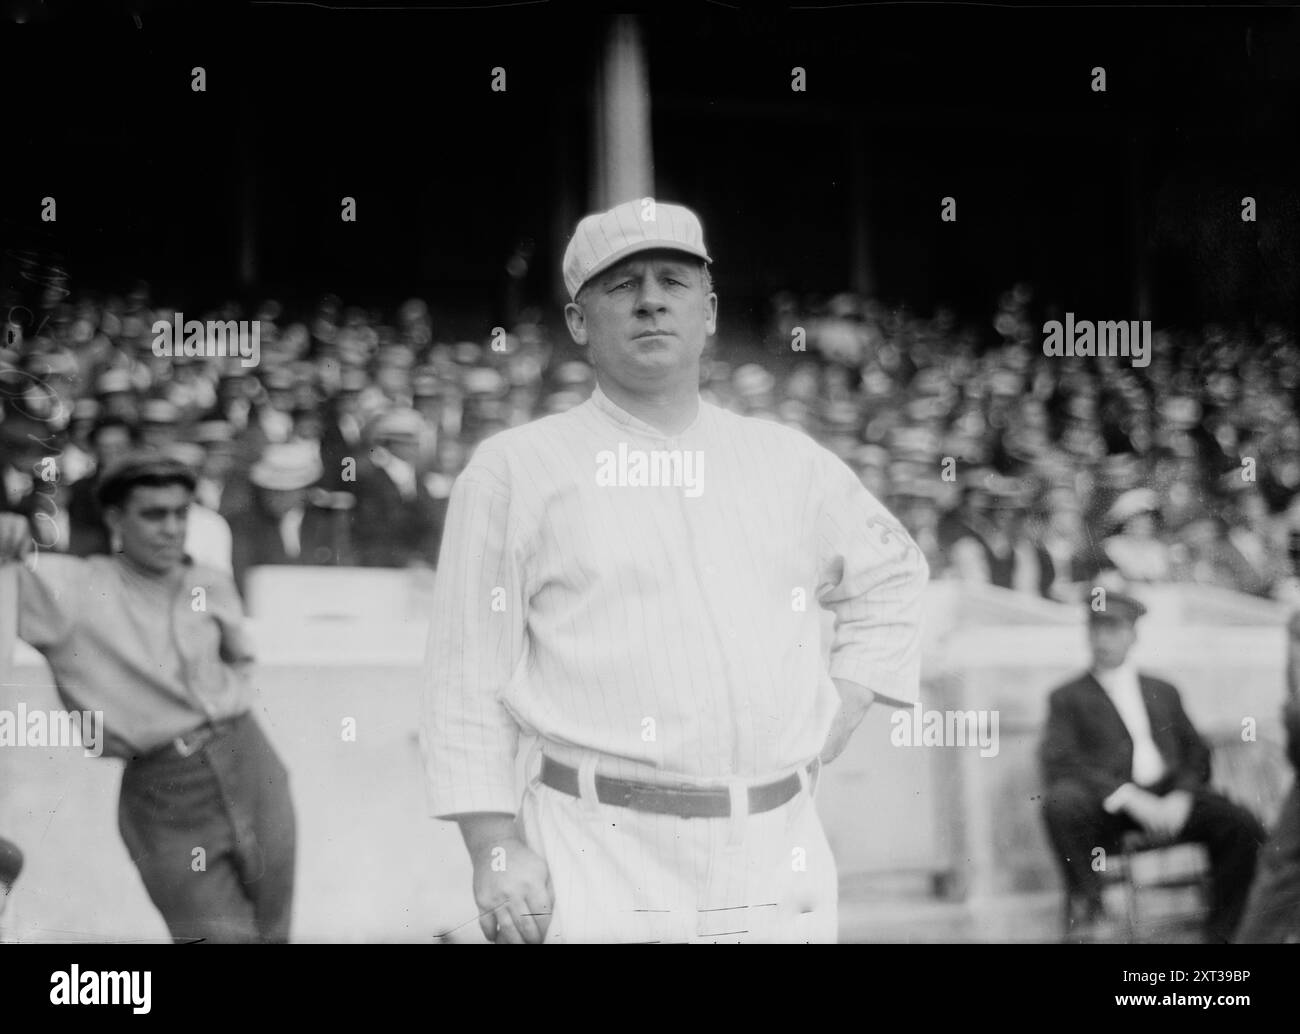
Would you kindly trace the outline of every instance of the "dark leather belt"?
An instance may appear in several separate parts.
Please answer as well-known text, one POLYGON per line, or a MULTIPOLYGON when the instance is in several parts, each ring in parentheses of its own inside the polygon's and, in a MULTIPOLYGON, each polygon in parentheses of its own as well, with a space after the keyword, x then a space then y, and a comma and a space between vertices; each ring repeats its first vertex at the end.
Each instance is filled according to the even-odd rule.
POLYGON ((243 718, 243 714, 211 723, 206 723, 172 740, 153 751, 151 756, 172 753, 183 758, 188 758, 197 752, 214 739, 228 731, 243 718))
MULTIPOLYGON (((724 788, 661 785, 595 775, 596 796, 600 802, 637 810, 686 818, 712 818, 729 817, 731 813, 730 793, 724 788)), ((772 810, 786 803, 797 795, 801 788, 801 780, 796 773, 771 783, 748 788, 749 813, 756 814, 772 810)), ((540 777, 542 784, 571 796, 581 797, 578 770, 544 755, 540 777)), ((815 777, 820 762, 814 761, 808 765, 809 775, 815 777)))

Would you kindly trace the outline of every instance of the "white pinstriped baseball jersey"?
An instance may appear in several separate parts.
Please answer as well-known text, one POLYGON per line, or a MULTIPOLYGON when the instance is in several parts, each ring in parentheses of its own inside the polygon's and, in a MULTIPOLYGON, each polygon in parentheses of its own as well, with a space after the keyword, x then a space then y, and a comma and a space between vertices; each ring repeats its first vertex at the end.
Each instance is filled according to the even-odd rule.
POLYGON ((499 433, 481 444, 452 490, 439 562, 426 660, 426 766, 434 815, 518 811, 515 758, 519 729, 537 733, 552 756, 573 762, 593 751, 602 755, 601 772, 626 778, 697 781, 763 777, 792 770, 818 755, 839 705, 832 677, 848 679, 905 704, 918 697, 920 600, 929 570, 919 549, 844 463, 799 430, 730 413, 701 399, 694 422, 672 437, 626 412, 597 388, 590 400, 566 412, 499 433), (599 471, 620 455, 682 449, 702 458, 697 488, 610 483, 599 471), (828 672, 819 649, 819 601, 835 612, 836 629, 828 672))

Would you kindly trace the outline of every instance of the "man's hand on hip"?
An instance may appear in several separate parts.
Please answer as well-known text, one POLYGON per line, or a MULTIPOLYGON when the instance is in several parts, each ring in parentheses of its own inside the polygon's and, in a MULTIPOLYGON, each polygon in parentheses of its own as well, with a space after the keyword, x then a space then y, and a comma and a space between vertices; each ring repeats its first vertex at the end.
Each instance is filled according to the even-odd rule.
POLYGON ((518 834, 513 817, 499 814, 461 815, 458 820, 473 864, 473 893, 479 912, 480 927, 487 939, 496 943, 542 943, 548 928, 554 900, 546 862, 528 846, 518 834))
POLYGON ((852 734, 861 723, 874 699, 874 694, 869 689, 843 679, 833 679, 840 694, 841 704, 820 754, 821 763, 826 764, 835 759, 845 748, 852 734))

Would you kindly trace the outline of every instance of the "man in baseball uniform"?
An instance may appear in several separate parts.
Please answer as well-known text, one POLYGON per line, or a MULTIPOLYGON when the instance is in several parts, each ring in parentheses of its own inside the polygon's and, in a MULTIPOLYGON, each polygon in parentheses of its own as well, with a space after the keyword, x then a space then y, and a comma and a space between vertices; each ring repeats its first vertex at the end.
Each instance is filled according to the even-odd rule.
POLYGON ((474 865, 473 887, 484 934, 498 943, 595 942, 835 941, 837 872, 812 801, 820 764, 838 755, 874 699, 905 707, 918 697, 920 601, 929 570, 919 548, 844 463, 798 430, 728 412, 699 398, 700 356, 718 318, 701 223, 687 208, 644 199, 582 219, 564 255, 567 329, 595 367, 597 386, 586 403, 484 440, 452 490, 439 563, 426 665, 426 762, 433 814, 459 823, 474 865), (521 801, 515 759, 521 732, 536 736, 521 801), (819 604, 835 613, 828 671, 821 648, 819 604))

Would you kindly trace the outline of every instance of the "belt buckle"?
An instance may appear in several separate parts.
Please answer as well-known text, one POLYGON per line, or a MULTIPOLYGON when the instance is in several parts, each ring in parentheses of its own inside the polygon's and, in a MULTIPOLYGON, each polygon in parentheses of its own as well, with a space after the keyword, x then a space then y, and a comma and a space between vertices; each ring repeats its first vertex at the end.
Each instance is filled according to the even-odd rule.
POLYGON ((183 735, 175 738, 173 745, 177 753, 183 758, 188 758, 198 751, 208 739, 203 734, 207 729, 201 727, 190 735, 193 737, 193 745, 189 746, 186 742, 187 737, 183 735))

